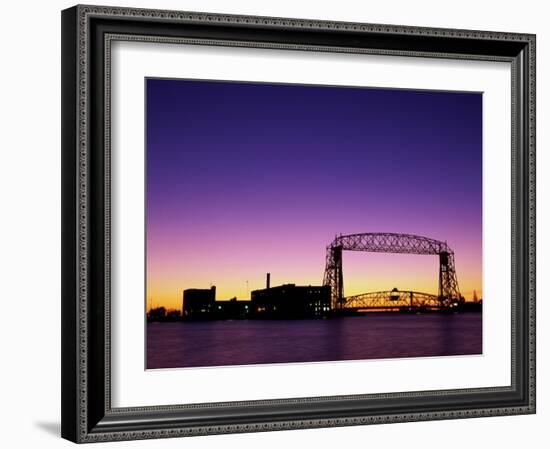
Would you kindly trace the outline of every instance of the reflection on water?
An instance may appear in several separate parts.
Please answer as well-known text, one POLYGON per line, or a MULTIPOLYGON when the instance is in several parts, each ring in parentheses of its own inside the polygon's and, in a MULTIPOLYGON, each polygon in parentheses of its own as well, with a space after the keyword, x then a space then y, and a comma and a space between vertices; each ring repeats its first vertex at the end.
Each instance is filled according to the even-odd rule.
POLYGON ((270 321, 248 320, 198 322, 147 323, 147 368, 166 368, 325 361, 477 354, 482 353, 482 313, 462 313, 458 314, 431 314, 413 315, 379 314, 323 320, 276 320, 270 321))

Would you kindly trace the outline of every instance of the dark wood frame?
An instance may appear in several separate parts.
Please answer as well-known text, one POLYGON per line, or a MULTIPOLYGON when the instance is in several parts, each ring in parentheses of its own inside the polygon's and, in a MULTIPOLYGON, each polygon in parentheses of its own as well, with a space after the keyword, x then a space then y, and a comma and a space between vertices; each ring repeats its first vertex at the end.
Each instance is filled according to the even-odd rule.
POLYGON ((535 409, 535 35, 523 34, 318 21, 90 6, 76 6, 62 12, 62 437, 77 442, 105 441, 237 432, 243 432, 533 413, 535 409), (512 345, 511 386, 502 387, 256 401, 132 408, 112 408, 110 401, 110 140, 109 100, 110 96, 110 43, 116 39, 204 44, 269 48, 464 59, 507 61, 512 65, 512 345))

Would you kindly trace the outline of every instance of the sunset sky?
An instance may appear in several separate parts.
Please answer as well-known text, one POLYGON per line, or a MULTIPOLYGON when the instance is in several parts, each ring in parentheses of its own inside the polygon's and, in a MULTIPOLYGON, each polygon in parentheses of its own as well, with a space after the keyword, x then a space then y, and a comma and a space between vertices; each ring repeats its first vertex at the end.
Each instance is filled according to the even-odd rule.
MULTIPOLYGON (((183 289, 217 287, 217 299, 248 299, 251 290, 265 287, 265 272, 271 272, 271 286, 286 283, 322 285, 326 248, 335 235, 366 232, 392 232, 416 234, 448 242, 454 251, 459 287, 466 299, 471 299, 474 289, 482 296, 482 94, 462 93, 250 83, 148 79, 146 83, 147 107, 147 216, 147 305, 181 309, 183 289)), ((434 256, 344 252, 344 293, 348 295, 394 288, 437 293, 438 259, 434 256)))

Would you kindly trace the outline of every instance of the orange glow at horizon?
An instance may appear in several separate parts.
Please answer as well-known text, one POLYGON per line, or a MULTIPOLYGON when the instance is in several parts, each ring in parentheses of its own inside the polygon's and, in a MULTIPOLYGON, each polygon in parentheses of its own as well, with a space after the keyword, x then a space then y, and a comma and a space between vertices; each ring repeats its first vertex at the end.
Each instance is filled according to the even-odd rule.
MULTIPOLYGON (((200 276, 187 277, 177 273, 185 273, 185 264, 181 263, 181 269, 160 273, 151 272, 148 276, 147 310, 161 306, 167 309, 182 309, 183 290, 190 288, 209 288, 216 285, 216 301, 227 300, 236 297, 240 300, 249 300, 251 291, 265 288, 266 271, 271 271, 271 286, 292 283, 299 285, 321 285, 324 266, 319 262, 325 260, 320 257, 316 263, 305 260, 299 273, 293 268, 280 263, 265 264, 268 269, 259 266, 249 267, 229 267, 223 272, 205 272, 200 276), (271 270, 276 265, 277 271, 271 270)), ((348 296, 377 291, 386 291, 395 288, 406 291, 410 290, 437 295, 438 283, 438 257, 420 255, 373 253, 358 253, 350 252, 344 254, 344 293, 348 296)), ((457 276, 461 293, 467 301, 472 301, 475 291, 478 299, 483 299, 481 264, 471 260, 464 264, 456 260, 457 276)))

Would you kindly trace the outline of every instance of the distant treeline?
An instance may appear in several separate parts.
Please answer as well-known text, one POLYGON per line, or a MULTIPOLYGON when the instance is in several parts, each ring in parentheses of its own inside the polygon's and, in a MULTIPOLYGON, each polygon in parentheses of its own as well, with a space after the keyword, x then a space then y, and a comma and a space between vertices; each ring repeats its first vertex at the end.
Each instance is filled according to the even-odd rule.
POLYGON ((177 321, 181 320, 181 311, 176 309, 167 309, 163 306, 155 308, 150 309, 147 313, 147 321, 151 322, 154 321, 177 321))

